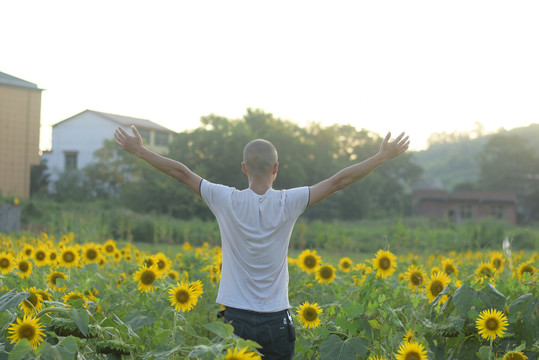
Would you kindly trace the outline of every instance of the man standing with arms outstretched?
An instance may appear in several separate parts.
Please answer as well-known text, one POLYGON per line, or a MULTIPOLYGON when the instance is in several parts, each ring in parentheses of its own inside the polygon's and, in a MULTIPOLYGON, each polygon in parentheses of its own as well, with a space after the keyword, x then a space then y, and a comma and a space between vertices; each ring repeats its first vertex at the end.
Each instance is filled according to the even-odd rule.
POLYGON ((291 359, 294 353, 295 333, 289 308, 288 295, 288 269, 287 256, 290 238, 294 224, 307 207, 316 204, 341 189, 361 179, 385 162, 408 150, 409 140, 403 133, 390 143, 390 132, 385 138, 376 154, 365 160, 345 168, 328 178, 314 185, 276 191, 272 187, 277 175, 279 163, 276 148, 268 141, 259 138, 250 142, 244 148, 241 169, 247 175, 249 186, 243 190, 212 183, 193 172, 182 163, 160 155, 146 148, 138 131, 132 125, 133 137, 119 126, 115 133, 116 143, 123 149, 136 155, 158 170, 169 175, 188 186, 193 192, 204 200, 218 221, 222 244, 222 270, 217 302, 225 306, 225 320, 233 325, 235 334, 243 338, 253 340, 262 346, 263 360, 291 359))

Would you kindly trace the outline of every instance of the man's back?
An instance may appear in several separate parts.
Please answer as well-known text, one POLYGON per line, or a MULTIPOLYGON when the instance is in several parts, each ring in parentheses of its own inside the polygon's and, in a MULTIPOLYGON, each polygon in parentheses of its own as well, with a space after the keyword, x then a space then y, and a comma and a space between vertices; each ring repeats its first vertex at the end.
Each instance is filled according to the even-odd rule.
POLYGON ((288 273, 287 254, 290 238, 294 224, 308 204, 309 191, 307 187, 278 191, 271 189, 261 196, 250 189, 241 190, 204 181, 201 185, 201 195, 216 217, 219 224, 222 240, 223 262, 221 280, 217 302, 227 306, 261 312, 272 312, 289 308, 288 299, 288 273))

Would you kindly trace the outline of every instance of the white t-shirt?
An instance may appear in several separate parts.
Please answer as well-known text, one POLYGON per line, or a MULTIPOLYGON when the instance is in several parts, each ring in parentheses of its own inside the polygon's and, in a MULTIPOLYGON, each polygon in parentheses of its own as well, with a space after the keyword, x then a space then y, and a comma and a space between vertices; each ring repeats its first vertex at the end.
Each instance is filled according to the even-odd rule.
POLYGON ((222 243, 222 270, 217 302, 226 306, 260 312, 273 312, 289 309, 288 292, 288 284, 289 280, 287 256, 290 239, 294 224, 307 207, 309 199, 309 187, 302 187, 278 191, 270 189, 262 196, 249 189, 241 190, 203 180, 200 186, 201 196, 215 216, 219 225, 222 243))

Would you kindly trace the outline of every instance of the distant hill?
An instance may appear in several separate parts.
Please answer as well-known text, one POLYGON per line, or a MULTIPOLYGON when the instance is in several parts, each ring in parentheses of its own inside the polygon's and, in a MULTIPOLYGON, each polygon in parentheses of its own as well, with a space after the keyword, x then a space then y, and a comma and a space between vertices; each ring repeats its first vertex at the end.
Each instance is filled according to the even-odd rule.
MULTIPOLYGON (((463 183, 476 183, 479 175, 479 170, 476 160, 478 154, 482 152, 484 146, 493 134, 471 139, 465 139, 455 142, 434 144, 425 150, 413 152, 415 163, 423 168, 424 171, 421 179, 416 186, 422 188, 442 188, 451 191, 457 185, 463 183)), ((532 124, 528 126, 516 128, 509 130, 503 129, 494 134, 506 133, 520 136, 528 141, 528 145, 536 150, 536 152, 539 156, 539 124, 532 124)))

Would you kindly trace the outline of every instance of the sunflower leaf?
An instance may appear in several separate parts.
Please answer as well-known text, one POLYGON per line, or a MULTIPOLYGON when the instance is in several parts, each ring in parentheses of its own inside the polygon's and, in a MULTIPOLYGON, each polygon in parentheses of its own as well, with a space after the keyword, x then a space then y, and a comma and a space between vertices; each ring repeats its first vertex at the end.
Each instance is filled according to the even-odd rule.
POLYGON ((204 325, 205 328, 220 337, 224 339, 230 337, 233 332, 233 327, 230 325, 226 324, 222 322, 216 322, 218 321, 210 323, 204 325))
POLYGON ((25 359, 27 354, 29 354, 33 349, 32 345, 29 342, 26 338, 25 338, 21 340, 14 346, 9 355, 8 360, 12 360, 25 359))
POLYGON ((343 340, 336 334, 331 334, 320 346, 321 360, 338 360, 355 359, 358 355, 365 356, 368 350, 368 341, 365 339, 356 337, 343 340))
POLYGON ((3 311, 10 308, 14 307, 24 300, 27 299, 30 295, 30 293, 26 292, 22 292, 16 293, 15 290, 11 290, 11 291, 5 294, 0 297, 0 311, 3 311))
POLYGON ((85 337, 88 335, 89 320, 89 316, 87 311, 84 309, 70 309, 69 313, 71 318, 75 323, 77 327, 85 337))

